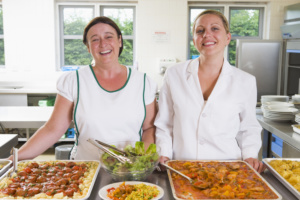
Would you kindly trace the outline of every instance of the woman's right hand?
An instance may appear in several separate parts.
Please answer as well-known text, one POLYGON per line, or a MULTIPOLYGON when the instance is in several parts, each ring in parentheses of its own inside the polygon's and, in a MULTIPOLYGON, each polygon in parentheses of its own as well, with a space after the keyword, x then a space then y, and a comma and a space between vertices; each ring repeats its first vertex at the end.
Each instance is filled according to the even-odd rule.
MULTIPOLYGON (((164 164, 166 161, 171 160, 169 158, 164 156, 160 156, 159 161, 159 163, 163 163, 164 164)), ((162 165, 160 165, 160 169, 163 171, 164 171, 167 169, 162 165)))

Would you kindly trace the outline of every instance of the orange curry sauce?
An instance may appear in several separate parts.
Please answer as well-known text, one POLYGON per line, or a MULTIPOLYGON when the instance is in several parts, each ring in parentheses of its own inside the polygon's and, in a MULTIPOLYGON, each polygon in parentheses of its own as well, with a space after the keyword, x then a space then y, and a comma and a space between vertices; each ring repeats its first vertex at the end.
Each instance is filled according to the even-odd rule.
POLYGON ((277 199, 278 197, 268 186, 248 165, 243 162, 212 162, 190 161, 172 161, 167 164, 172 167, 193 179, 193 184, 191 183, 185 178, 175 172, 171 172, 172 181, 178 198, 187 199, 277 199))

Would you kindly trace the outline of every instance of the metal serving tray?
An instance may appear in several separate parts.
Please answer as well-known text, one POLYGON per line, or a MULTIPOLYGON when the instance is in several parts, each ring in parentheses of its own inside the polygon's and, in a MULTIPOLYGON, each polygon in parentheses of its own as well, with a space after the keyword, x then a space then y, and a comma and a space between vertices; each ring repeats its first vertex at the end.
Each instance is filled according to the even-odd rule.
POLYGON ((1 159, 0 160, 0 165, 3 165, 1 169, 0 167, 0 178, 8 169, 9 171, 9 169, 12 165, 12 161, 11 160, 1 159))
POLYGON ((300 192, 297 190, 287 181, 270 165, 269 164, 270 161, 275 160, 285 160, 296 161, 300 162, 300 158, 264 158, 262 161, 264 162, 269 170, 279 181, 299 199, 300 199, 300 192))
MULTIPOLYGON (((270 200, 281 200, 282 198, 282 197, 267 181, 251 166, 246 162, 241 160, 170 160, 166 163, 177 161, 186 162, 242 162, 244 163, 252 169, 259 177, 278 197, 277 199, 267 199, 270 200)), ((175 188, 172 180, 171 173, 169 169, 167 169, 168 176, 172 191, 172 192, 174 199, 179 200, 187 200, 177 197, 175 190, 175 188)), ((212 200, 210 199, 192 199, 195 200, 212 200)), ((225 199, 228 200, 239 200, 237 199, 225 199)))
MULTIPOLYGON (((79 162, 91 162, 91 161, 99 163, 95 173, 87 194, 86 196, 77 200, 84 200, 89 199, 90 196, 94 185, 101 166, 100 161, 94 160, 70 160, 68 161, 76 163, 79 162)), ((0 181, 4 178, 8 176, 11 171, 13 170, 12 166, 10 169, 6 171, 6 172, 2 177, 1 175, 0 181)), ((22 160, 24 161, 20 161, 17 163, 28 162, 33 162, 33 161, 38 163, 41 162, 52 162, 54 161, 42 161, 26 160, 22 160)), ((66 162, 69 160, 55 160, 54 162, 66 162)), ((42 199, 45 200, 62 200, 60 199, 50 198, 52 199, 42 199)), ((73 199, 71 198, 66 198, 69 199, 73 199)), ((27 198, 25 199, 29 199, 31 198, 27 198)))

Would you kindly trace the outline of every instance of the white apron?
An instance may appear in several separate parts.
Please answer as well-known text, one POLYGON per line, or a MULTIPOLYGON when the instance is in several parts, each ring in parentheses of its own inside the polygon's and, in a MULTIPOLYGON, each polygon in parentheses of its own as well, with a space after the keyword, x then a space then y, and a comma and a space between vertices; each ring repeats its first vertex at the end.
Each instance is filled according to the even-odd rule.
POLYGON ((88 138, 93 138, 108 143, 124 141, 141 141, 142 127, 146 114, 146 110, 144 94, 145 90, 145 81, 146 75, 135 70, 129 68, 127 81, 122 88, 115 91, 108 91, 102 88, 96 78, 91 66, 77 70, 77 83, 78 87, 77 96, 77 102, 74 100, 74 122, 76 130, 76 141, 69 158, 79 160, 99 160, 99 150, 87 141, 88 138))

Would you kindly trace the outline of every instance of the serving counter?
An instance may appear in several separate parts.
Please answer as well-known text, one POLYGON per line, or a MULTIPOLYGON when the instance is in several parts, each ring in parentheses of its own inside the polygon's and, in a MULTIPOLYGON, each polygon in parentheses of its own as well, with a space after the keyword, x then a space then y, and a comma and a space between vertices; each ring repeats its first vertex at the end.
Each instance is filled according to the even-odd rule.
POLYGON ((282 155, 283 158, 300 158, 300 134, 294 132, 292 127, 291 125, 297 123, 290 121, 286 121, 282 122, 274 121, 268 119, 264 117, 260 114, 257 114, 257 118, 260 124, 263 128, 264 129, 263 136, 262 154, 263 158, 268 158, 272 157, 271 145, 272 139, 272 133, 283 140, 282 155))
MULTIPOLYGON (((168 176, 166 172, 159 172, 155 171, 152 175, 149 176, 145 182, 147 182, 158 185, 159 186, 164 189, 164 196, 160 199, 166 200, 170 200, 174 199, 173 196, 169 181, 168 176)), ((279 193, 281 194, 283 200, 297 200, 297 198, 282 184, 267 170, 262 174, 262 175, 265 180, 279 193)), ((109 174, 108 174, 101 168, 92 191, 91 195, 89 199, 92 200, 101 200, 100 196, 98 194, 99 190, 103 187, 109 184, 117 182, 111 178, 109 174)))

